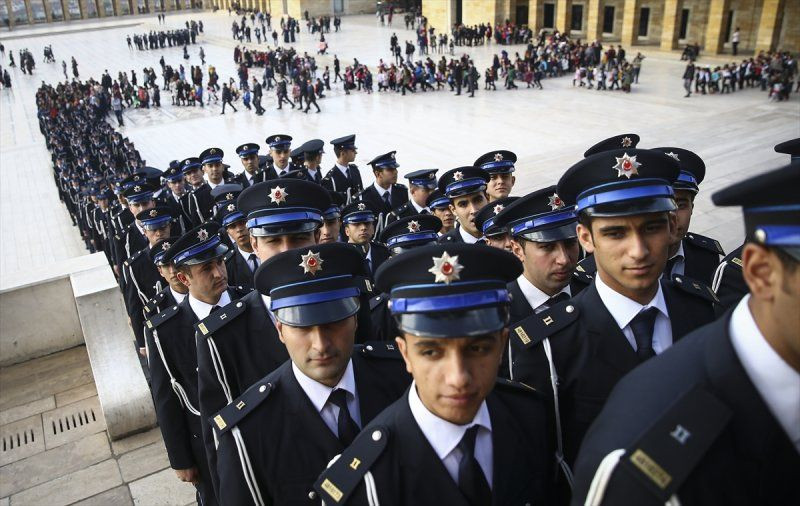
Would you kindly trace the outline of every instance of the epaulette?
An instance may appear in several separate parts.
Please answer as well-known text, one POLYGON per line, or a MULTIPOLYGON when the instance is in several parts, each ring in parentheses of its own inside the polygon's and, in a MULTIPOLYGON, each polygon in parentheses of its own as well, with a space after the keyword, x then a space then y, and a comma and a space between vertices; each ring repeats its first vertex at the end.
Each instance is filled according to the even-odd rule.
POLYGON ((237 425, 241 420, 255 408, 260 405, 276 387, 276 383, 267 381, 268 378, 264 378, 250 387, 241 395, 226 406, 215 415, 210 420, 217 431, 221 435, 237 425))
POLYGON ((211 314, 195 325, 196 330, 204 336, 212 334, 234 319, 245 311, 245 304, 240 300, 230 303, 211 314))
POLYGON ((381 303, 385 301, 387 297, 381 294, 370 298, 369 302, 370 310, 371 311, 375 310, 377 307, 381 305, 381 303))
POLYGON ((153 317, 145 322, 148 329, 154 329, 158 327, 170 319, 178 313, 179 309, 177 305, 173 305, 157 314, 153 317))
POLYGON ((727 425, 732 415, 730 408, 707 391, 698 387, 687 392, 680 398, 647 429, 632 446, 626 449, 615 470, 611 480, 619 484, 623 483, 639 489, 643 487, 650 493, 655 495, 662 504, 668 501, 677 491, 727 425))
POLYGON ((511 338, 518 338, 524 347, 531 348, 546 338, 565 328, 577 320, 580 312, 577 306, 569 300, 557 304, 537 314, 534 314, 522 320, 513 326, 512 331, 513 334, 511 338))
POLYGON ((720 302, 717 296, 711 287, 701 281, 682 275, 674 274, 671 279, 673 285, 692 295, 698 296, 713 303, 717 304, 720 302))
POLYGON ((507 379, 505 378, 497 377, 495 387, 516 392, 523 392, 529 394, 535 394, 539 392, 533 387, 524 383, 507 379))
POLYGON ((130 266, 133 262, 137 260, 147 248, 140 250, 135 253, 125 260, 124 263, 125 266, 130 266))
POLYGON ((231 248, 223 257, 225 262, 228 262, 236 253, 235 249, 231 248))
POLYGON ((735 268, 739 270, 741 270, 743 266, 743 263, 741 258, 737 256, 733 255, 728 261, 727 259, 727 265, 731 265, 735 268))
POLYGON ((119 234, 115 234, 114 237, 114 238, 116 241, 120 241, 122 239, 119 236, 119 234))
POLYGON ((587 285, 592 283, 594 275, 588 273, 579 265, 577 265, 573 274, 573 278, 578 281, 587 285))
POLYGON ((322 500, 329 504, 342 504, 347 500, 362 480, 371 467, 377 460, 386 448, 390 434, 388 428, 381 426, 374 426, 361 432, 352 443, 320 476, 314 484, 314 488, 322 500))
POLYGON ((717 240, 701 235, 690 232, 686 234, 685 239, 693 245, 713 252, 719 255, 726 255, 720 244, 717 240))
POLYGON ((408 189, 408 187, 401 183, 395 183, 394 186, 395 188, 402 189, 407 191, 408 189))
POLYGON ((369 341, 362 344, 358 344, 354 346, 354 352, 362 356, 370 358, 389 359, 400 359, 402 356, 394 342, 380 341, 369 341))
POLYGON ((152 313, 165 298, 167 294, 163 291, 161 291, 152 298, 144 305, 144 309, 145 313, 152 313))

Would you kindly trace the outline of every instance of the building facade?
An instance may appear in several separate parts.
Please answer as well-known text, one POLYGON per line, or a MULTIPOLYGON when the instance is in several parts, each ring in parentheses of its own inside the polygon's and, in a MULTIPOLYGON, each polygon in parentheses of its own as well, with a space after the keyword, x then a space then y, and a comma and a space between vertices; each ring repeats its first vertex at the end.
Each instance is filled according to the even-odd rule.
POLYGON ((677 49, 688 44, 699 44, 707 54, 730 53, 732 34, 739 27, 739 51, 746 53, 777 50, 800 51, 800 0, 423 0, 423 12, 432 26, 442 30, 457 23, 472 25, 489 22, 496 24, 508 20, 517 24, 525 24, 537 31, 544 28, 569 33, 572 37, 591 41, 595 40, 619 43, 626 47, 641 45, 658 46, 663 50, 677 49))

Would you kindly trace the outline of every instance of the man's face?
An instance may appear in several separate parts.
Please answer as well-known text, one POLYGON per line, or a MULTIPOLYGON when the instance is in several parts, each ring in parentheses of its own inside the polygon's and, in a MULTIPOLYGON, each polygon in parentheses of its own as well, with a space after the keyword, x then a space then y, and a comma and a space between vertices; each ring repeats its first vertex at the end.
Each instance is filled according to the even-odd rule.
POLYGON ((441 220, 443 225, 441 231, 443 234, 453 229, 455 221, 455 217, 452 211, 450 206, 447 207, 431 209, 433 215, 437 217, 441 220))
POLYGON ((321 228, 321 232, 319 242, 320 244, 327 243, 338 242, 339 238, 339 234, 341 227, 341 222, 340 218, 336 218, 331 220, 325 220, 321 228))
POLYGON ((604 282, 617 292, 641 303, 647 303, 652 297, 667 260, 669 244, 676 225, 675 213, 649 213, 640 215, 617 217, 596 217, 591 219, 591 229, 581 224, 577 226, 578 238, 582 247, 589 253, 594 253, 598 271, 604 282))
POLYGON ((184 178, 176 181, 168 181, 167 184, 169 189, 176 195, 180 197, 184 194, 185 190, 184 178))
POLYGON ((319 239, 320 231, 316 231, 303 233, 262 237, 258 237, 250 235, 250 239, 253 250, 262 263, 274 256, 280 253, 293 249, 306 247, 316 245, 319 239))
POLYGON ((341 149, 338 159, 339 163, 343 165, 346 165, 353 162, 358 151, 354 148, 350 149, 341 149))
POLYGON ((455 424, 462 425, 472 421, 481 404, 491 391, 495 383, 499 366, 508 334, 508 329, 483 336, 435 339, 405 334, 403 338, 397 337, 396 341, 405 362, 407 371, 413 376, 420 399, 429 411, 443 419, 455 424))
POLYGON ((476 237, 483 235, 477 229, 474 222, 475 216, 487 203, 486 193, 480 192, 475 193, 452 199, 451 210, 455 215, 459 223, 467 232, 476 237))
POLYGON ((177 276, 180 282, 187 286, 191 295, 200 300, 210 304, 216 303, 224 290, 227 288, 227 272, 225 264, 222 258, 218 258, 201 264, 190 266, 190 274, 187 276, 184 272, 179 272, 177 276))
POLYGON ((695 194, 692 192, 684 190, 675 190, 675 201, 678 209, 675 212, 677 220, 675 232, 673 238, 674 243, 676 244, 684 238, 689 228, 693 210, 693 202, 695 194))
POLYGON ((411 185, 410 188, 411 197, 418 206, 423 208, 426 207, 426 202, 428 197, 433 190, 422 186, 411 185))
POLYGON ((257 171, 258 167, 258 153, 253 153, 246 156, 240 158, 242 165, 247 173, 253 174, 257 171))
POLYGON ((373 171, 377 184, 383 188, 387 188, 391 185, 396 183, 397 179, 398 173, 396 168, 387 168, 385 169, 373 171))
POLYGON ((203 181, 203 171, 199 168, 194 168, 190 170, 185 173, 185 177, 187 182, 194 187, 200 186, 203 181))
POLYGON ((523 263, 525 277, 535 286, 550 296, 555 295, 568 285, 577 263, 580 250, 577 238, 548 242, 537 242, 520 239, 512 240, 512 251, 523 263))
POLYGON ((206 175, 207 179, 212 183, 216 185, 221 183, 223 179, 223 174, 224 170, 223 166, 221 162, 214 162, 210 163, 203 164, 203 171, 206 175))
POLYGON ((182 283, 179 280, 177 276, 177 271, 173 264, 168 264, 164 265, 159 265, 157 266, 159 273, 168 283, 171 288, 176 291, 180 293, 184 293, 187 291, 187 287, 182 283))
POLYGON ((366 244, 372 240, 375 231, 374 222, 364 222, 358 223, 347 224, 345 227, 345 234, 348 238, 348 243, 359 244, 366 244))
POLYGON ((490 201, 497 200, 508 196, 512 190, 515 180, 515 176, 511 173, 506 173, 502 174, 492 174, 486 190, 490 201))
POLYGON ((129 203, 130 210, 134 216, 138 215, 140 212, 148 210, 153 208, 157 205, 154 200, 148 200, 142 201, 137 202, 129 203))
POLYGON ((253 252, 252 248, 249 231, 246 226, 246 220, 239 220, 227 226, 226 230, 233 242, 243 251, 249 253, 253 252))
POLYGON ((160 228, 156 229, 144 229, 144 234, 147 239, 149 243, 149 247, 153 247, 155 243, 162 239, 169 237, 171 229, 171 223, 168 222, 160 228))
POLYGON ((276 325, 280 339, 285 345, 292 361, 305 375, 314 380, 327 386, 332 387, 338 383, 346 369, 352 353, 354 343, 357 324, 355 315, 340 321, 308 327, 295 327, 277 322, 276 325))
POLYGON ((503 249, 510 252, 512 251, 511 242, 511 236, 507 232, 502 234, 498 234, 490 237, 485 237, 488 245, 499 249, 503 249))
POLYGON ((290 150, 282 148, 278 149, 274 148, 271 148, 270 151, 272 157, 276 168, 282 169, 286 168, 289 160, 290 154, 290 150))
POLYGON ((315 154, 305 153, 304 164, 306 168, 313 170, 318 170, 321 160, 321 153, 315 154))

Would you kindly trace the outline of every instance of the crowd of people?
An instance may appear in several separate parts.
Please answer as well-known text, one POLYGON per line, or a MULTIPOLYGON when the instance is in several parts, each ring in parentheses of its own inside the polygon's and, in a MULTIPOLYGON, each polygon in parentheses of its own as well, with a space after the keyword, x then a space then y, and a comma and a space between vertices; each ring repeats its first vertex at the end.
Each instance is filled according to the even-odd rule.
POLYGON ((166 47, 181 46, 185 47, 190 44, 195 44, 198 34, 203 33, 203 24, 202 20, 198 22, 191 20, 187 20, 183 29, 164 30, 160 31, 152 30, 148 33, 127 35, 126 40, 129 51, 135 49, 142 51, 147 50, 162 49, 166 47))
MULTIPOLYGON (((712 195, 716 205, 744 207, 745 243, 726 256, 716 240, 690 232, 693 202, 702 189, 707 166, 699 154, 679 147, 643 148, 636 133, 616 135, 592 145, 554 184, 515 194, 516 153, 498 148, 450 170, 424 169, 406 173, 407 186, 397 182, 402 153, 378 153, 367 165, 374 182, 362 179, 356 134, 339 138, 298 143, 282 132, 267 136, 263 147, 250 138, 230 153, 208 146, 193 157, 180 152, 163 170, 145 165, 133 144, 106 121, 115 87, 103 80, 42 85, 36 94, 40 130, 52 155, 54 184, 90 251, 102 251, 118 281, 175 477, 196 486, 199 504, 287 504, 322 500, 329 504, 569 504, 663 504, 663 492, 648 481, 670 471, 670 502, 794 504, 800 496, 791 479, 800 469, 800 359, 796 351, 800 236, 794 216, 799 201, 800 167, 795 163, 735 184, 712 195), (745 466, 774 469, 777 474, 728 480, 745 466)), ((800 138, 774 146, 778 152, 800 157, 800 138)))
POLYGON ((771 53, 760 52, 757 56, 743 59, 740 63, 733 62, 721 65, 698 65, 691 59, 684 70, 683 79, 687 99, 693 93, 703 95, 726 94, 747 89, 758 88, 762 91, 767 91, 770 101, 788 101, 793 89, 796 92, 800 91, 800 79, 798 79, 798 64, 796 56, 787 51, 771 53))

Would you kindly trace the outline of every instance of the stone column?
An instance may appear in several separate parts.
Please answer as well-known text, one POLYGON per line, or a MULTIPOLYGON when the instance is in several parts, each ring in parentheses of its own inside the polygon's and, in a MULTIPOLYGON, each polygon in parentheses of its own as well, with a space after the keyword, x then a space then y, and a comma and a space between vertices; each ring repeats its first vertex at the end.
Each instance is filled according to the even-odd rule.
POLYGON ((538 35, 539 31, 542 27, 543 21, 543 0, 529 0, 529 4, 528 25, 533 32, 534 36, 538 35))
POLYGON ((584 7, 587 9, 586 19, 587 17, 586 30, 586 41, 590 43, 595 40, 600 41, 602 38, 603 5, 602 0, 588 0, 584 7))
POLYGON ((88 19, 88 17, 87 0, 79 0, 79 5, 81 13, 81 19, 88 19))
POLYGON ((97 10, 98 18, 102 18, 106 17, 104 0, 97 0, 97 10))
POLYGON ((704 48, 705 52, 712 54, 720 54, 723 49, 725 32, 725 25, 727 22, 728 13, 730 5, 730 0, 711 0, 706 30, 704 48))
POLYGON ((11 1, 9 0, 5 0, 8 16, 9 29, 13 29, 15 26, 15 21, 12 9, 11 1))
POLYGON ((785 0, 764 0, 761 13, 757 34, 755 48, 756 55, 761 51, 770 52, 775 50, 780 36, 782 18, 785 6, 785 0))
POLYGON ((621 39, 621 45, 627 49, 637 44, 639 26, 640 6, 640 0, 625 0, 623 10, 623 19, 621 39))
POLYGON ((67 10, 68 4, 68 0, 60 0, 61 5, 62 7, 62 11, 63 21, 68 21, 70 18, 67 10))
POLYGON ((43 0, 43 4, 46 18, 46 22, 50 23, 51 21, 52 23, 52 11, 51 7, 50 0, 43 0))
POLYGON ((563 33, 568 32, 571 24, 571 20, 572 0, 557 0, 556 7, 556 29, 563 33))
POLYGON ((664 0, 664 11, 662 21, 662 29, 660 45, 661 50, 669 51, 677 48, 680 26, 682 10, 682 0, 664 0))
MULTIPOLYGON (((422 0, 422 9, 423 15, 429 20, 429 25, 435 28, 438 33, 449 33, 451 28, 450 5, 449 0, 422 0)), ((278 7, 273 5, 277 11, 278 7)))
POLYGON ((26 12, 28 17, 28 21, 29 25, 33 25, 34 23, 34 17, 30 0, 25 0, 25 4, 26 12))

